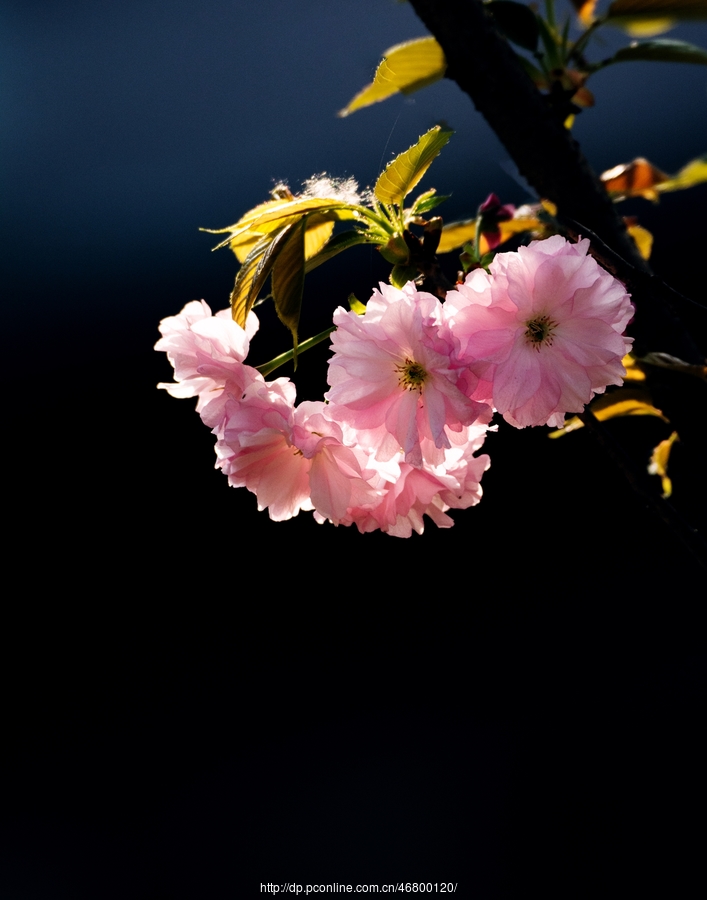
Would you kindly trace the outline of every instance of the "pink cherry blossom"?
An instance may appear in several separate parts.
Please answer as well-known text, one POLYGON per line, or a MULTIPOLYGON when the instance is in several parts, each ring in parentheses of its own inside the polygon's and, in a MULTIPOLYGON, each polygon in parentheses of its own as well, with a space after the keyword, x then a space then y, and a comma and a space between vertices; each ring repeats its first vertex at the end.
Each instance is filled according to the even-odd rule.
POLYGON ((224 407, 229 395, 241 395, 246 386, 257 380, 264 381, 254 368, 242 364, 248 353, 250 339, 258 329, 258 318, 250 312, 245 331, 231 319, 231 310, 224 310, 213 316, 208 305, 203 300, 189 302, 178 315, 163 319, 159 327, 162 337, 155 345, 156 350, 165 351, 175 370, 175 383, 160 383, 157 388, 164 389, 177 398, 198 397, 197 410, 206 424, 213 428, 222 420, 224 407))
POLYGON ((340 308, 333 314, 336 330, 332 336, 334 355, 330 361, 328 379, 331 389, 325 396, 337 410, 336 417, 368 436, 380 461, 390 459, 401 447, 407 463, 417 466, 422 464, 421 440, 428 439, 440 450, 450 447, 449 432, 459 431, 477 418, 485 406, 469 399, 455 386, 460 373, 453 367, 450 357, 454 343, 441 332, 442 305, 433 295, 418 291, 412 282, 400 289, 382 283, 369 301, 363 317, 340 308))
POLYGON ((268 508, 271 519, 278 521, 296 516, 300 510, 316 510, 320 517, 339 525, 347 516, 350 508, 371 507, 379 501, 379 493, 365 480, 363 472, 368 454, 344 445, 341 427, 326 416, 327 408, 323 402, 306 401, 294 408, 294 387, 284 379, 250 386, 239 403, 227 406, 223 436, 217 445, 218 466, 224 470, 232 487, 244 486, 257 495, 259 509, 268 508))
MULTIPOLYGON (((491 413, 489 409, 485 422, 478 421, 451 436, 451 448, 442 452, 442 462, 438 465, 425 463, 419 468, 405 462, 402 449, 392 459, 382 462, 371 455, 363 473, 378 495, 376 502, 367 501, 365 505, 352 506, 338 524, 356 524, 361 534, 376 530, 400 537, 410 537, 413 531, 422 534, 424 530, 424 515, 428 516, 440 528, 449 528, 455 523, 445 512, 451 508, 465 509, 479 502, 482 494, 480 479, 490 464, 488 455, 474 456, 485 440, 491 413)), ((423 457, 427 458, 431 448, 422 446, 423 457)), ((321 522, 326 518, 315 512, 315 518, 321 522)))
POLYGON ((490 266, 490 275, 476 269, 457 290, 448 293, 444 306, 449 330, 458 344, 457 365, 468 370, 458 382, 474 399, 492 403, 508 422, 517 427, 546 424, 561 427, 565 413, 580 412, 596 393, 602 393, 609 384, 622 384, 625 373, 621 358, 629 351, 633 341, 623 333, 634 311, 625 287, 587 255, 589 240, 582 240, 574 245, 557 235, 512 252, 498 254, 490 266))

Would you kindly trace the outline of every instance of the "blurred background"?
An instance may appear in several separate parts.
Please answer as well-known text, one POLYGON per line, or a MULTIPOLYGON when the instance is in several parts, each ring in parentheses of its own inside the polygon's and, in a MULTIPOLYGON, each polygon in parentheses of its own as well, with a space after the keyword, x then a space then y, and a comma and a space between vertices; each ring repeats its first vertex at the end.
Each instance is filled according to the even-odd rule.
MULTIPOLYGON (((340 119, 335 115, 372 76, 384 48, 426 33, 409 4, 394 1, 155 0, 1 0, 3 363, 9 381, 5 473, 7 559, 2 692, 5 764, 0 819, 0 895, 15 900, 91 897, 114 898, 240 897, 258 894, 260 882, 454 881, 463 897, 520 897, 536 882, 549 894, 567 896, 579 878, 625 889, 643 879, 676 887, 698 850, 691 812, 701 803, 705 687, 704 588, 686 554, 652 518, 582 432, 551 443, 543 430, 491 434, 485 448, 492 460, 481 506, 455 515, 456 527, 403 540, 315 524, 308 513, 277 525, 214 470, 213 439, 187 402, 154 388, 172 377, 165 355, 153 352, 159 321, 201 297, 215 310, 226 307, 237 265, 229 250, 210 252, 218 238, 197 229, 229 226, 284 179, 293 188, 322 171, 370 187, 385 164, 440 120, 457 131, 420 186, 453 195, 438 211, 448 220, 470 217, 491 190, 515 205, 532 200, 499 142, 454 83, 446 81, 340 119)), ((700 66, 634 63, 610 67, 590 82, 598 104, 578 117, 574 132, 597 172, 642 155, 670 174, 706 151, 707 70, 700 66)), ((674 286, 704 302, 703 187, 622 205, 655 235, 654 270, 674 286)), ((364 300, 388 271, 372 248, 357 248, 307 277, 302 337, 320 331, 352 291, 364 300)), ((303 357, 296 379, 300 398, 316 399, 325 388, 325 346, 303 357)), ((671 430, 656 419, 616 421, 615 432, 647 453, 671 430)), ((259 363, 288 347, 288 335, 268 307, 260 307, 264 332, 253 349, 259 363)), ((607 57, 627 36, 604 29, 590 56, 607 57)), ((670 35, 707 47, 707 24, 676 28, 670 35)))

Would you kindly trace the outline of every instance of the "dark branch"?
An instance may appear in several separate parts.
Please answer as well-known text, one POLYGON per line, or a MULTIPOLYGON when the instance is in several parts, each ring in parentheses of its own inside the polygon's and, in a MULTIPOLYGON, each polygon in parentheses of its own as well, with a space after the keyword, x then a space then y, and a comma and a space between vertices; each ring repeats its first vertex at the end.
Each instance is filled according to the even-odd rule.
POLYGON ((647 269, 614 206, 556 111, 530 80, 507 41, 498 33, 491 18, 479 0, 411 0, 414 9, 444 50, 448 66, 447 73, 469 96, 501 140, 522 174, 541 196, 556 204, 560 212, 586 225, 601 236, 609 246, 638 268, 647 269))

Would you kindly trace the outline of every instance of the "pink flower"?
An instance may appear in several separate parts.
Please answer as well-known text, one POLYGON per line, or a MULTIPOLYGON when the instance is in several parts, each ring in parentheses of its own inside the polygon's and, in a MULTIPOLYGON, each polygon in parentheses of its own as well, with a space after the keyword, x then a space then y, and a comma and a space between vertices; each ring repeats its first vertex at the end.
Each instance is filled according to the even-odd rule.
MULTIPOLYGON (((419 468, 404 462, 402 450, 389 461, 379 462, 373 455, 362 473, 371 487, 375 488, 377 496, 374 502, 367 496, 365 505, 353 503, 339 524, 355 524, 361 533, 379 530, 397 537, 410 537, 413 530, 420 534, 424 531, 424 515, 428 516, 440 528, 449 528, 455 523, 445 512, 451 508, 465 509, 480 502, 482 492, 479 480, 491 463, 487 455, 473 456, 483 443, 488 430, 487 423, 477 422, 451 435, 452 448, 441 452, 441 461, 439 465, 425 463, 419 468)), ((431 448, 423 446, 423 458, 428 456, 431 448)), ((314 516, 320 522, 324 520, 318 509, 314 516)), ((492 416, 488 409, 487 420, 492 416)))
POLYGON ((465 396, 455 385, 460 373, 453 368, 450 356, 454 343, 441 333, 442 305, 433 295, 417 291, 413 282, 401 289, 383 283, 369 301, 364 316, 338 308, 333 317, 338 330, 331 336, 335 353, 330 362, 328 379, 331 389, 325 396, 336 409, 336 417, 366 435, 379 460, 390 459, 401 447, 408 463, 417 466, 422 465, 421 441, 426 438, 438 449, 450 448, 448 432, 455 432, 472 423, 485 407, 465 396))
POLYGON ((316 510, 319 516, 338 524, 343 522, 351 507, 370 507, 378 502, 378 492, 362 477, 367 454, 343 445, 341 427, 326 416, 327 408, 323 402, 304 402, 294 408, 294 387, 284 379, 248 387, 241 402, 227 407, 222 439, 217 444, 218 466, 226 473, 232 486, 244 486, 257 495, 259 510, 268 508, 271 519, 278 521, 296 516, 300 510, 316 510))
POLYGON ((451 333, 458 342, 457 364, 468 372, 459 379, 472 398, 492 403, 508 422, 517 427, 547 424, 557 428, 563 424, 565 412, 580 412, 596 393, 602 393, 609 384, 622 384, 625 373, 621 358, 629 351, 633 339, 622 334, 634 312, 624 286, 587 255, 589 240, 573 244, 557 235, 512 252, 497 254, 490 268, 490 275, 476 269, 457 290, 448 293, 444 307, 451 333))
POLYGON ((156 350, 165 351, 175 370, 176 383, 160 383, 157 388, 164 389, 176 398, 198 397, 197 410, 206 424, 213 428, 221 421, 225 404, 229 395, 240 395, 249 384, 256 380, 264 381, 256 370, 242 364, 248 353, 250 339, 258 329, 258 319, 253 313, 249 315, 245 331, 232 320, 230 310, 223 310, 214 316, 204 300, 188 302, 178 315, 163 319, 159 327, 162 337, 155 345, 156 350))
POLYGON ((234 487, 245 487, 257 496, 259 510, 269 509, 271 520, 282 521, 297 515, 301 509, 308 510, 314 509, 310 499, 309 475, 310 463, 292 442, 294 419, 295 386, 285 378, 272 382, 255 382, 246 389, 241 399, 226 403, 224 420, 216 447, 217 465, 228 477, 229 484, 234 487))

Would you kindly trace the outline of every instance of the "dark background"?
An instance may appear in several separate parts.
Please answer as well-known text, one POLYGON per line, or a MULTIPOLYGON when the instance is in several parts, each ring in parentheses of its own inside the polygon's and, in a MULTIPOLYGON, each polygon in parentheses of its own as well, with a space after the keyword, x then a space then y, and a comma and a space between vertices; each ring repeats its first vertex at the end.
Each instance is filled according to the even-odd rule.
MULTIPOLYGON (((3 777, 0 814, 0 897, 15 900, 89 897, 150 899, 255 896, 261 883, 452 881, 468 897, 574 896, 580 883, 619 896, 648 885, 688 897, 687 878, 701 851, 698 822, 704 807, 702 718, 707 681, 703 579, 679 545, 655 522, 583 432, 552 443, 542 430, 491 434, 482 505, 455 515, 456 527, 404 540, 316 524, 307 513, 288 523, 272 524, 247 492, 230 490, 213 465, 213 439, 186 402, 154 389, 172 376, 164 355, 152 352, 159 320, 201 296, 216 310, 226 305, 236 267, 230 251, 209 252, 216 239, 196 229, 231 224, 283 178, 294 188, 316 172, 373 183, 382 165, 440 119, 457 130, 422 184, 454 195, 440 211, 449 220, 470 216, 491 189, 517 205, 529 199, 494 136, 454 84, 445 82, 339 120, 333 115, 369 80, 385 47, 425 33, 409 5, 385 1, 220 0, 2 1, 3 358, 6 381, 5 543, 7 548, 2 659, 3 777)), ((704 67, 635 64, 602 71, 591 83, 598 105, 578 117, 575 132, 597 172, 642 154, 669 173, 706 151, 707 80, 704 67)), ((703 188, 624 206, 656 235, 654 268, 678 288, 704 300, 703 188)), ((373 250, 360 248, 308 277, 303 337, 320 330, 351 290, 364 299, 386 271, 373 250)), ((670 428, 649 419, 615 422, 614 432, 645 457, 670 428)), ((326 351, 322 347, 303 358, 297 381, 300 398, 322 396, 326 351)), ((287 335, 262 306, 264 331, 253 351, 259 362, 287 347, 287 335)), ((697 24, 671 33, 707 47, 707 27, 697 24)), ((595 59, 626 40, 608 31, 595 59)), ((691 492, 676 463, 676 491, 691 492)), ((689 320, 704 337, 701 313, 689 320)))

